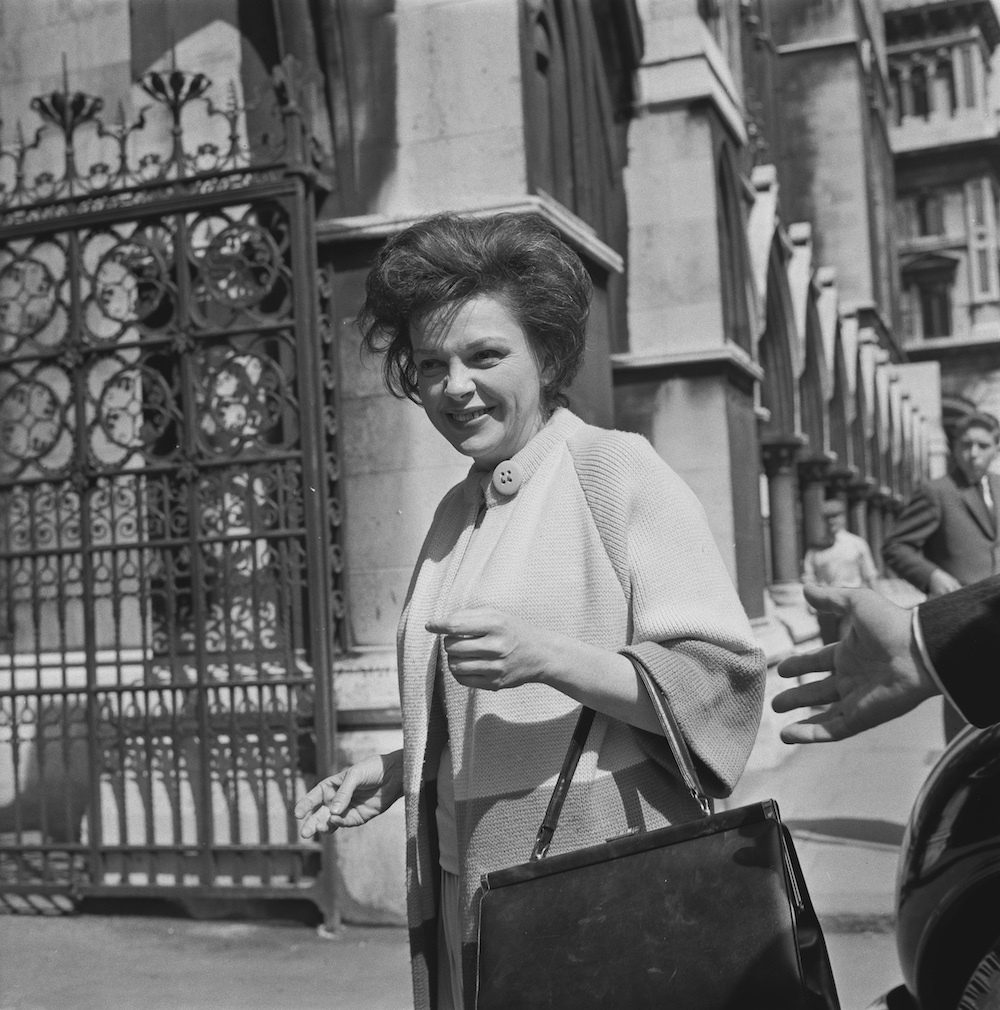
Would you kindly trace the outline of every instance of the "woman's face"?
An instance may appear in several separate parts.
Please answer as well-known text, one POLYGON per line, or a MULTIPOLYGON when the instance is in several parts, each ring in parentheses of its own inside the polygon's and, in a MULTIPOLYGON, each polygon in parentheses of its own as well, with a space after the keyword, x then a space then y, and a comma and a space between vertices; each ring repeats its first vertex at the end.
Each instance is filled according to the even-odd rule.
POLYGON ((411 323, 411 339, 421 402, 431 422, 458 451, 474 459, 479 469, 490 469, 517 453, 545 423, 541 386, 546 377, 530 340, 500 300, 483 294, 458 305, 431 311, 411 323))

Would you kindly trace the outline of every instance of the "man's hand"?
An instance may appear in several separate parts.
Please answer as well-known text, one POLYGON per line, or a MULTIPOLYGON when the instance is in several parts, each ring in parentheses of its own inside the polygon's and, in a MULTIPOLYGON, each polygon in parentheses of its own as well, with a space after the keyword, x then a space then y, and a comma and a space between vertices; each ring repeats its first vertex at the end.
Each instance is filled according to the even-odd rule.
POLYGON ((939 568, 932 573, 929 580, 928 589, 928 596, 935 597, 947 594, 962 588, 962 584, 950 574, 939 568))
POLYGON ((782 713, 805 707, 823 707, 821 712, 782 728, 781 739, 788 743, 826 742, 846 738, 903 714, 937 692, 936 684, 924 668, 911 635, 912 614, 870 590, 811 586, 804 588, 807 601, 818 610, 850 617, 850 629, 843 640, 811 653, 792 656, 778 665, 779 676, 794 677, 813 672, 830 672, 828 677, 782 691, 772 700, 773 710, 782 713))
POLYGON ((467 687, 494 691, 511 688, 538 681, 550 659, 552 644, 556 636, 509 614, 485 608, 468 608, 455 611, 438 620, 426 623, 426 630, 441 635, 449 670, 457 681, 467 687))

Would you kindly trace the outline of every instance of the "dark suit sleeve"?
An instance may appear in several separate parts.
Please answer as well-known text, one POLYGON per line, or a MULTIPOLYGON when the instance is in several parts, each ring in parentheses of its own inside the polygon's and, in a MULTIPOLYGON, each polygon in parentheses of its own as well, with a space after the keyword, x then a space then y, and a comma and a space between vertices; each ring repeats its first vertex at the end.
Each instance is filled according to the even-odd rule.
POLYGON ((931 575, 939 567, 926 558, 923 552, 924 544, 940 526, 941 518, 940 505, 927 487, 920 487, 914 493, 896 520, 892 532, 885 542, 882 553, 885 561, 893 571, 920 590, 927 592, 931 575))
POLYGON ((925 649, 941 682, 965 718, 978 727, 1000 722, 1000 575, 925 602, 918 607, 918 618, 925 649))

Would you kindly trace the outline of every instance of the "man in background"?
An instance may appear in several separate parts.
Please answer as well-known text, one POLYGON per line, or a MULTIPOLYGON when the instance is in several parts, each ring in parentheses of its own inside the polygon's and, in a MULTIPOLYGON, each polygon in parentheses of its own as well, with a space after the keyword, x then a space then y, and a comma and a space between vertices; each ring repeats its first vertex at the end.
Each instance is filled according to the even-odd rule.
MULTIPOLYGON (((808 585, 832 586, 846 588, 876 588, 878 574, 869 546, 863 538, 846 531, 846 506, 839 499, 829 499, 822 504, 822 512, 827 532, 826 545, 809 548, 804 558, 803 581, 808 585)), ((841 639, 841 618, 835 613, 820 611, 817 614, 822 642, 826 645, 841 639)))
MULTIPOLYGON (((1000 447, 1000 424, 991 414, 975 413, 966 418, 957 428, 952 445, 951 468, 946 476, 921 484, 899 516, 883 548, 883 558, 895 572, 932 598, 951 592, 1000 572, 997 509, 1000 504, 1000 476, 987 472, 1000 447)), ((944 718, 946 740, 951 740, 966 722, 952 705, 946 703, 944 718)))

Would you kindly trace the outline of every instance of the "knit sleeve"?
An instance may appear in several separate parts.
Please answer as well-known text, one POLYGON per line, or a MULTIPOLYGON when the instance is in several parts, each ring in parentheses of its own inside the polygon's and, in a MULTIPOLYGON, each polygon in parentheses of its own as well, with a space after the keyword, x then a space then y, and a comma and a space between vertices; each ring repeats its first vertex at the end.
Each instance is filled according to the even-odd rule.
MULTIPOLYGON (((629 601, 632 627, 628 645, 620 651, 642 663, 663 692, 694 755, 700 762, 704 788, 712 795, 728 795, 741 774, 754 741, 762 709, 765 661, 710 531, 704 511, 692 491, 639 435, 605 432, 573 451, 577 469, 603 541, 629 601)), ((648 752, 670 766, 666 745, 647 734, 639 734, 648 752)))

